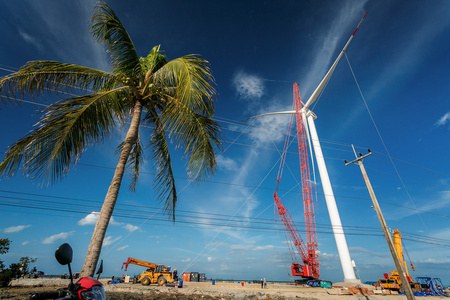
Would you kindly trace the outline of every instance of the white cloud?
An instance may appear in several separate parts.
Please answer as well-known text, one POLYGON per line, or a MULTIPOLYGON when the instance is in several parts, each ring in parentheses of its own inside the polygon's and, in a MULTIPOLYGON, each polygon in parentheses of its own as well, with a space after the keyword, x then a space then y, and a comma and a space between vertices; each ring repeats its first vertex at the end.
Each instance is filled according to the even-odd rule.
POLYGON ((435 124, 436 127, 442 126, 448 123, 449 121, 450 123, 450 112, 448 112, 438 120, 435 124))
POLYGON ((237 169, 237 165, 236 161, 232 160, 231 158, 225 157, 222 155, 218 157, 217 160, 218 169, 223 169, 228 171, 232 171, 237 169))
POLYGON ((140 230, 141 231, 139 227, 131 224, 127 224, 124 226, 122 227, 130 232, 133 232, 137 230, 140 230))
POLYGON ((214 260, 214 258, 213 257, 209 257, 206 259, 210 262, 214 260))
MULTIPOLYGON (((93 211, 85 217, 77 222, 77 224, 81 226, 88 225, 95 225, 99 216, 100 212, 97 212, 93 211)), ((111 217, 109 224, 112 225, 122 225, 122 223, 117 222, 111 217)))
POLYGON ((119 252, 124 250, 130 246, 128 245, 123 246, 116 249, 118 250, 115 251, 119 252))
POLYGON ((62 232, 58 234, 50 236, 50 237, 45 238, 42 242, 42 244, 50 244, 56 241, 57 240, 64 240, 66 239, 74 233, 76 231, 72 231, 70 232, 62 232))
POLYGON ((85 225, 95 225, 99 215, 99 212, 92 212, 84 218, 80 220, 79 220, 77 224, 82 226, 85 225))
POLYGON ((119 236, 115 238, 111 237, 113 236, 108 236, 104 239, 103 244, 103 246, 106 247, 112 244, 121 238, 123 236, 119 236))
POLYGON ((28 244, 29 242, 30 241, 25 241, 20 244, 23 246, 24 246, 28 244))
POLYGON ((19 232, 27 228, 31 227, 31 225, 20 225, 18 226, 14 226, 6 228, 4 230, 5 233, 14 233, 19 232))
POLYGON ((191 260, 191 258, 189 257, 184 260, 180 260, 183 262, 190 262, 191 260))
POLYGON ((264 93, 264 87, 263 82, 261 78, 255 75, 249 74, 243 71, 239 71, 234 75, 233 79, 233 83, 239 97, 245 99, 258 99, 262 97, 264 93))

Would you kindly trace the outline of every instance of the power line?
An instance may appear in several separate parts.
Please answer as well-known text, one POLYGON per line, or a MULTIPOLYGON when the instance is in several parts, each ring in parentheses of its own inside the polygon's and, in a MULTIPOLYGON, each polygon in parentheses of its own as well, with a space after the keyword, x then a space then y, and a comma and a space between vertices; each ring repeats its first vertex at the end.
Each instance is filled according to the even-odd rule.
MULTIPOLYGON (((253 218, 238 216, 233 216, 222 214, 210 214, 193 211, 182 211, 186 213, 179 215, 177 223, 201 225, 218 227, 251 229, 254 230, 267 230, 272 231, 277 229, 278 224, 273 222, 273 220, 257 217, 253 218), (256 226, 248 226, 250 222, 258 225, 256 226)), ((33 209, 43 211, 52 211, 65 213, 88 214, 100 207, 93 205, 88 206, 84 204, 81 206, 77 203, 73 203, 50 201, 39 199, 31 199, 16 197, 8 197, 0 196, 4 202, 0 202, 1 206, 33 209)), ((118 204, 118 207, 113 215, 115 218, 137 220, 148 219, 147 214, 151 214, 157 208, 142 206, 136 206, 142 208, 138 211, 130 209, 119 208, 121 206, 131 206, 118 204)), ((403 236, 412 241, 428 243, 428 244, 445 245, 450 244, 450 240, 420 235, 412 233, 402 232, 403 236)), ((349 234, 355 235, 378 236, 382 236, 379 229, 374 227, 352 226, 341 226, 349 234)), ((324 224, 318 223, 316 228, 321 229, 320 233, 330 233, 331 227, 329 224, 324 224)), ((164 218, 163 213, 159 213, 157 218, 153 218, 151 222, 159 222, 172 223, 170 219, 164 218)), ((296 224, 304 224, 304 222, 296 221, 296 224)), ((21 213, 29 213, 22 210, 21 213)), ((63 199, 65 197, 56 197, 63 199)), ((60 217, 63 215, 56 215, 60 217)))
MULTIPOLYGON (((188 219, 177 220, 176 224, 184 227, 188 225, 202 225, 210 227, 222 227, 231 229, 234 228, 242 228, 246 230, 252 230, 275 231, 281 229, 276 227, 282 227, 277 223, 272 223, 266 222, 261 225, 272 225, 270 226, 253 226, 231 223, 225 224, 216 222, 214 223, 197 221, 202 220, 206 218, 197 218, 193 221, 188 219)), ((409 234, 402 232, 405 240, 417 242, 426 244, 446 247, 450 247, 450 240, 441 239, 419 235, 409 234)), ((84 214, 89 211, 84 212, 79 209, 66 209, 51 207, 44 207, 25 205, 0 203, 1 206, 12 207, 36 209, 37 210, 49 211, 80 214, 84 214)), ((361 228, 357 227, 355 228, 356 232, 351 232, 352 226, 344 226, 346 229, 346 235, 361 236, 367 236, 382 237, 383 235, 379 233, 379 229, 372 228, 367 228, 368 232, 362 233, 361 228)), ((127 215, 114 213, 112 217, 123 219, 133 219, 138 220, 147 219, 143 216, 127 215)), ((322 226, 317 227, 323 229, 316 231, 321 234, 334 234, 331 230, 330 226, 322 226)), ((152 222, 172 223, 173 226, 172 220, 165 218, 153 218, 149 220, 152 222)), ((49 215, 47 214, 43 214, 27 212, 22 210, 17 212, 28 214, 49 215)), ((217 219, 214 221, 224 221, 224 219, 217 219)), ((58 217, 63 217, 62 215, 51 215, 58 217)), ((198 226, 194 226, 193 228, 198 228, 198 226)), ((64 215, 64 218, 68 217, 64 215)), ((72 216, 71 218, 76 218, 72 216)))

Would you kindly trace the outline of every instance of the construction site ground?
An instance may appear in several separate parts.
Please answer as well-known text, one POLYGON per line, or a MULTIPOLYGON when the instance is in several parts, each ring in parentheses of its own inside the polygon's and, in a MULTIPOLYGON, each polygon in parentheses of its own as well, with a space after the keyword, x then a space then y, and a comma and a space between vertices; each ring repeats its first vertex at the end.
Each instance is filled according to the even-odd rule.
MULTIPOLYGON (((266 300, 270 299, 325 300, 335 299, 342 300, 352 299, 391 300, 401 300, 406 299, 406 296, 389 294, 386 291, 374 290, 372 286, 360 285, 355 287, 347 283, 335 283, 331 289, 327 288, 300 286, 287 283, 267 283, 267 288, 261 288, 260 284, 245 282, 242 287, 242 283, 235 281, 223 282, 217 280, 213 286, 212 281, 202 282, 184 282, 182 288, 152 285, 148 286, 143 286, 139 284, 124 283, 116 284, 108 284, 108 279, 101 280, 104 284, 107 298, 112 300, 121 299, 127 299, 131 300, 138 299, 206 299, 222 299, 226 300, 237 299, 251 299, 266 300)), ((69 281, 61 279, 22 279, 13 281, 11 287, 3 288, 0 289, 0 299, 9 299, 13 300, 24 299, 28 299, 30 294, 33 292, 53 290, 66 286, 69 281)), ((437 296, 432 299, 447 299, 444 297, 439 297, 437 296)), ((423 297, 415 297, 419 299, 423 297)))

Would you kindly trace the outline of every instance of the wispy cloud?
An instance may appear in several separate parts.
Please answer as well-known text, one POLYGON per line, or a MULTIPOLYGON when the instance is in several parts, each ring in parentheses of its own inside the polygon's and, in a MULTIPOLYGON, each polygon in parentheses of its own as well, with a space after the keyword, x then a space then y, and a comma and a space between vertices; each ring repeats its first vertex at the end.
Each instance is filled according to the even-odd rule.
POLYGON ((58 234, 50 236, 50 237, 45 238, 42 242, 42 244, 51 244, 56 241, 59 240, 64 240, 66 239, 74 233, 76 231, 71 231, 69 232, 62 232, 58 234))
MULTIPOLYGON (((433 201, 427 201, 425 205, 421 205, 415 204, 418 210, 412 209, 397 211, 394 216, 390 216, 390 218, 401 219, 413 215, 419 214, 425 212, 431 212, 450 208, 450 191, 442 191, 437 194, 433 199, 433 201)), ((409 202, 405 204, 405 207, 411 207, 411 203, 409 202)))
POLYGON ((243 244, 239 245, 231 245, 230 248, 231 250, 239 252, 258 251, 264 251, 271 250, 275 247, 272 245, 258 246, 247 244, 243 244))
POLYGON ((450 122, 450 112, 448 112, 442 116, 435 124, 436 127, 442 126, 450 122))
POLYGON ((264 86, 262 78, 256 75, 247 73, 241 70, 236 73, 233 78, 233 84, 239 97, 245 99, 260 99, 264 94, 264 86))
POLYGON ((118 252, 122 251, 129 247, 129 245, 125 245, 125 246, 120 247, 115 250, 118 252))
POLYGON ((222 169, 228 171, 233 171, 237 169, 237 162, 230 158, 229 158, 222 155, 217 158, 217 163, 218 169, 222 169))
POLYGON ((16 233, 21 231, 27 228, 31 227, 31 225, 18 225, 20 226, 15 226, 9 227, 4 229, 4 233, 16 233))
POLYGON ((34 46, 40 50, 41 50, 44 48, 42 44, 34 37, 28 34, 22 30, 19 29, 19 35, 28 43, 34 46))
POLYGON ((110 245, 117 241, 118 240, 122 238, 122 236, 117 236, 119 237, 113 238, 112 236, 108 236, 104 239, 103 244, 104 248, 105 247, 110 245))
POLYGON ((353 253, 360 253, 367 254, 372 257, 382 257, 382 258, 386 257, 386 254, 384 253, 378 253, 370 250, 363 247, 349 247, 349 250, 353 253))
POLYGON ((343 39, 350 37, 349 29, 356 25, 354 21, 363 16, 362 15, 363 9, 367 1, 355 1, 351 2, 346 2, 333 20, 332 25, 317 39, 318 43, 315 48, 311 52, 313 56, 311 65, 308 72, 303 75, 301 88, 303 93, 310 95, 312 93, 324 76, 337 56, 337 51, 341 49, 344 45, 343 39))

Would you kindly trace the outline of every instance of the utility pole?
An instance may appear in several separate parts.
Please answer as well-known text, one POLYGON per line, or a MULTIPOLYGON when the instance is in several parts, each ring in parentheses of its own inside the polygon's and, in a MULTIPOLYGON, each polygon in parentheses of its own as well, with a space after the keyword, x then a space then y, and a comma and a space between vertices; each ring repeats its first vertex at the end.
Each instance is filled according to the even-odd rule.
POLYGON ((352 145, 353 150, 355 154, 356 159, 350 162, 345 161, 345 165, 347 166, 356 162, 358 162, 370 195, 375 209, 381 225, 382 229, 390 250, 392 256, 398 273, 400 277, 402 283, 401 284, 405 292, 406 296, 408 300, 414 300, 415 298, 410 285, 407 279, 406 274, 404 270, 394 246, 390 233, 389 233, 387 225, 383 216, 374 192, 364 167, 362 161, 366 157, 372 154, 369 148, 369 153, 363 156, 360 152, 358 158, 354 146, 352 145))

